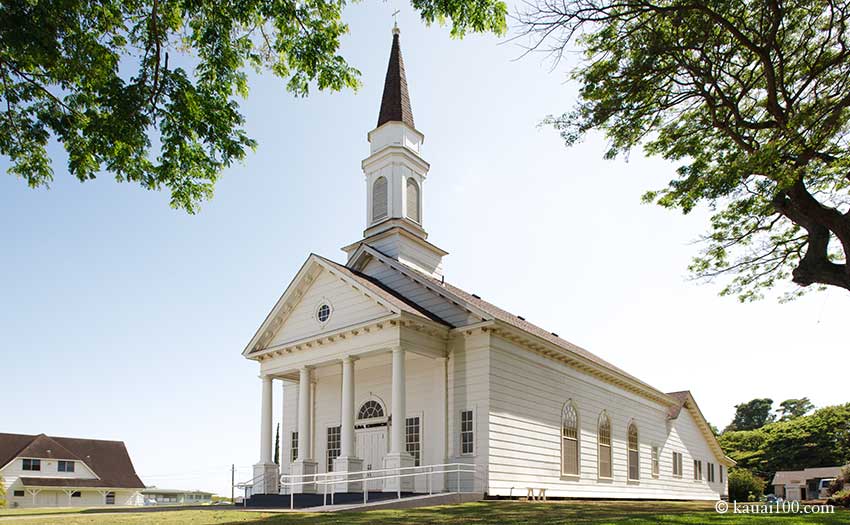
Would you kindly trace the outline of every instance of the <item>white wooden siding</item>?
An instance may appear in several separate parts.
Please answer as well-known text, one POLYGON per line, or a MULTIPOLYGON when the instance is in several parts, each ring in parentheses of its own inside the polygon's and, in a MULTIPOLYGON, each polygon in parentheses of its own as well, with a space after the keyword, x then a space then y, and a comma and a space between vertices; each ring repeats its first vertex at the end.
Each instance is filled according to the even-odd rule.
POLYGON ((350 326, 386 315, 390 311, 342 280, 323 269, 320 274, 305 293, 273 338, 271 346, 350 326), (325 299, 332 307, 332 314, 326 323, 322 324, 315 317, 316 310, 325 299))
POLYGON ((689 413, 683 409, 677 421, 667 422, 665 407, 617 388, 565 366, 534 354, 498 337, 493 337, 490 355, 489 468, 489 494, 494 495, 524 495, 527 487, 547 488, 548 495, 556 497, 685 499, 717 499, 725 490, 722 483, 694 482, 693 477, 693 458, 719 464, 689 413), (577 479, 560 476, 560 436, 561 412, 567 399, 572 399, 578 408, 579 422, 580 473, 577 479), (597 453, 597 421, 604 409, 611 419, 613 472, 613 480, 600 480, 598 476, 597 453), (640 481, 627 481, 627 426, 632 419, 637 423, 639 431, 640 481), (672 478, 672 454, 674 450, 684 453, 684 471, 682 479, 672 478), (651 446, 659 446, 660 476, 656 479, 651 476, 651 446))

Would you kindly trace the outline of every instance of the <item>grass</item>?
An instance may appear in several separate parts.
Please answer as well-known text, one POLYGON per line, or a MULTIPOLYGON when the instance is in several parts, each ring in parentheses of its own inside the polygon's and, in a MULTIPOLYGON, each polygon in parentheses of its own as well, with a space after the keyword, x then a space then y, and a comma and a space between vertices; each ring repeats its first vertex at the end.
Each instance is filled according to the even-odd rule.
POLYGON ((119 512, 114 509, 69 510, 67 514, 38 514, 34 511, 24 512, 0 512, 0 524, 9 523, 32 525, 53 524, 76 525, 98 525, 151 524, 174 525, 286 524, 299 525, 371 525, 434 524, 442 525, 479 524, 524 524, 547 525, 581 523, 638 525, 741 524, 813 524, 836 525, 850 523, 850 510, 836 509, 834 514, 788 514, 754 515, 716 514, 713 503, 689 502, 568 501, 542 503, 531 503, 508 501, 488 501, 468 504, 405 510, 389 510, 354 513, 323 514, 250 512, 219 507, 197 510, 164 510, 158 511, 130 510, 119 512))

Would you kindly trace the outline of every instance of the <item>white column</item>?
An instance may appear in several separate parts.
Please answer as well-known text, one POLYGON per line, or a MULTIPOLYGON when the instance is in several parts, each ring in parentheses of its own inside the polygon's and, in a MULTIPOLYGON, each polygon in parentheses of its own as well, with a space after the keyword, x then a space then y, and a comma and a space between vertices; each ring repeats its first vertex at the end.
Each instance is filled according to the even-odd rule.
POLYGON ((308 367, 302 367, 299 372, 299 399, 298 422, 298 433, 299 443, 297 460, 312 461, 311 448, 312 441, 311 436, 311 369, 308 367))
POLYGON ((345 356, 342 361, 341 426, 341 456, 346 458, 355 456, 355 433, 354 429, 355 419, 355 398, 354 359, 349 356, 345 356))
POLYGON ((405 445, 406 399, 405 366, 405 354, 403 348, 397 347, 392 350, 392 421, 391 454, 400 454, 405 451, 405 445))
MULTIPOLYGON (((435 401, 436 406, 435 415, 432 422, 435 442, 436 457, 433 463, 440 464, 447 464, 448 448, 447 424, 448 426, 447 411, 448 400, 447 397, 447 358, 442 357, 435 359, 435 365, 433 383, 435 387, 435 401)), ((445 474, 441 475, 433 475, 432 482, 434 491, 442 491, 445 487, 445 474)))
MULTIPOLYGON (((398 473, 410 473, 410 471, 401 469, 413 466, 414 461, 412 456, 406 452, 405 441, 406 411, 406 388, 405 365, 405 353, 403 347, 395 347, 392 352, 392 366, 391 451, 385 458, 385 469, 399 469, 398 473)), ((413 476, 403 478, 390 478, 384 480, 384 491, 408 491, 414 489, 413 476)))
POLYGON ((281 474, 284 472, 284 465, 288 465, 291 458, 285 454, 287 449, 286 447, 287 439, 285 425, 288 416, 290 417, 286 410, 286 405, 287 401, 286 396, 286 390, 289 383, 288 381, 281 381, 281 406, 279 414, 280 414, 280 441, 278 455, 279 453, 281 474))
POLYGON ((273 437, 272 420, 273 400, 272 377, 268 375, 261 376, 262 382, 261 417, 261 426, 260 463, 267 464, 272 463, 272 447, 273 437))

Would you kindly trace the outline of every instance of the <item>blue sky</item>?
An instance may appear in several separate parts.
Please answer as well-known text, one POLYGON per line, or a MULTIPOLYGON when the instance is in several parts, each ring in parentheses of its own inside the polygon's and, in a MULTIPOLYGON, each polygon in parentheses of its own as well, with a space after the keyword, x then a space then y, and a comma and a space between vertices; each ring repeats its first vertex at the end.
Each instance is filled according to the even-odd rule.
MULTIPOLYGON (((239 354, 310 251, 343 261, 339 248, 362 237, 366 190, 359 163, 368 153, 367 132, 375 126, 391 37, 393 3, 370 2, 352 5, 345 13, 351 27, 342 52, 363 74, 361 91, 293 99, 274 76, 252 76, 250 97, 242 103, 249 134, 260 142, 256 152, 224 174, 213 197, 196 217, 168 208, 168 195, 117 183, 107 174, 82 185, 67 174, 61 149, 54 149, 56 178, 50 190, 33 190, 10 175, 0 176, 0 343, 6 400, 0 431, 125 440, 144 482, 162 487, 196 488, 228 493, 231 462, 245 479, 258 458, 260 385, 257 366, 239 354)), ((604 141, 596 136, 568 150, 551 129, 537 127, 542 117, 569 109, 576 95, 564 65, 554 71, 537 55, 520 60, 520 47, 486 35, 450 40, 447 28, 423 26, 409 7, 403 7, 399 22, 415 121, 426 137, 423 153, 432 166, 424 191, 424 223, 434 243, 450 252, 444 263, 447 279, 592 351, 664 391, 691 389, 707 418, 722 428, 732 417, 734 404, 756 397, 786 398, 808 396, 819 406, 849 401, 842 376, 849 294, 834 289, 782 306, 771 300, 742 305, 734 299, 717 297, 718 286, 692 283, 685 272, 695 241, 707 224, 705 211, 687 217, 639 202, 642 191, 663 186, 676 166, 634 152, 628 160, 603 161, 604 141)))

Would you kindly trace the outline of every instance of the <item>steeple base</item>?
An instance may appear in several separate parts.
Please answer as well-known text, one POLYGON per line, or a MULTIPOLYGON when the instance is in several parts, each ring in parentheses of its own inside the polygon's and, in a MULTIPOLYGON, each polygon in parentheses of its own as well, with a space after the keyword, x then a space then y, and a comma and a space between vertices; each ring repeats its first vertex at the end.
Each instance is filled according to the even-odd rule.
POLYGON ((394 259, 410 267, 434 278, 439 279, 443 276, 442 265, 442 258, 449 253, 430 243, 420 236, 412 233, 406 229, 396 225, 367 236, 362 240, 342 248, 350 257, 354 255, 360 245, 365 244, 394 259))

